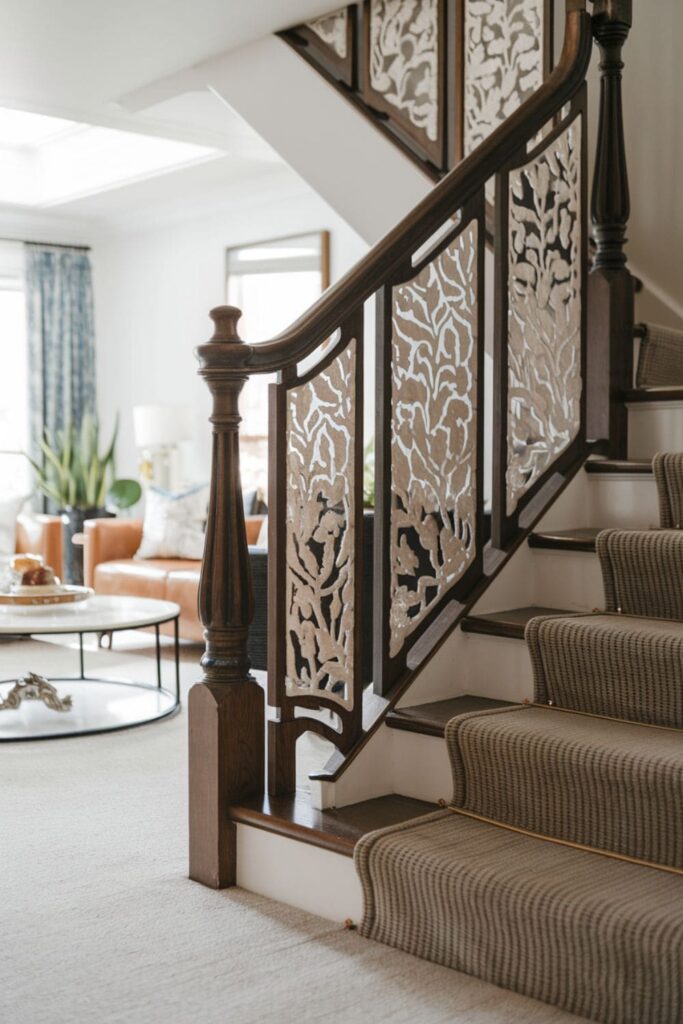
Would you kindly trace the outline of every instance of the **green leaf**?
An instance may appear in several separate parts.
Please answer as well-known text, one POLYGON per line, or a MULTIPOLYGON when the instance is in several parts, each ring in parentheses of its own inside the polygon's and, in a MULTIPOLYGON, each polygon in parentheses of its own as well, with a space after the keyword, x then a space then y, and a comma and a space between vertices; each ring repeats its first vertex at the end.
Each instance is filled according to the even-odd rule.
POLYGON ((109 490, 107 497, 107 502, 122 510, 129 508, 136 504, 140 499, 142 495, 142 490, 140 485, 137 481, 130 479, 119 479, 114 482, 109 490))

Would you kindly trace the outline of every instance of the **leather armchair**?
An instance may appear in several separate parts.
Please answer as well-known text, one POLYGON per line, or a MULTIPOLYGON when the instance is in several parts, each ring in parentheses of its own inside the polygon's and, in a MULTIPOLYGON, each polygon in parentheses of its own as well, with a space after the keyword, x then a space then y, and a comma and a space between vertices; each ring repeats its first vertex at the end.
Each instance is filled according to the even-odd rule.
MULTIPOLYGON (((181 609, 180 634, 185 639, 200 643, 203 639, 203 629, 198 619, 197 598, 201 562, 197 560, 173 559, 138 559, 134 557, 142 538, 142 519, 98 519, 86 521, 84 525, 84 584, 93 587, 98 594, 116 594, 146 597, 177 602, 181 609)), ((264 516, 250 516, 246 519, 248 544, 256 544, 264 516)), ((172 626, 162 627, 165 632, 172 632, 172 626)))
POLYGON ((52 515, 22 515, 17 518, 16 533, 16 552, 40 555, 46 564, 52 567, 56 575, 61 577, 63 572, 63 533, 61 517, 52 515))

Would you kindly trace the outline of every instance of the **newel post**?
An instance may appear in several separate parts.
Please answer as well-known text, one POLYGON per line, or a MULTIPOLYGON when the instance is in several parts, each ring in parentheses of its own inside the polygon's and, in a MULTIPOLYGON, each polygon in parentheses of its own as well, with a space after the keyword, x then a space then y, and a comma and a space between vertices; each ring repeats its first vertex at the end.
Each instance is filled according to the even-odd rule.
POLYGON ((591 211, 596 254, 588 289, 588 436, 595 439, 609 439, 609 456, 616 458, 627 457, 627 410, 620 395, 633 385, 633 356, 634 296, 633 279, 627 268, 624 249, 630 204, 624 137, 621 83, 623 65, 621 54, 632 24, 632 0, 595 0, 592 31, 600 50, 600 86, 599 121, 591 205, 591 211))
POLYGON ((263 792, 265 715, 263 691, 251 675, 247 647, 248 631, 253 615, 253 593, 244 518, 239 463, 239 397, 247 377, 240 369, 235 347, 243 344, 236 331, 240 310, 226 306, 210 311, 216 329, 210 341, 197 349, 201 375, 206 382, 214 399, 211 419, 213 435, 211 492, 199 592, 199 613, 205 632, 206 649, 202 661, 204 680, 193 687, 189 696, 189 784, 190 878, 216 889, 236 884, 235 825, 226 817, 229 804, 263 792))

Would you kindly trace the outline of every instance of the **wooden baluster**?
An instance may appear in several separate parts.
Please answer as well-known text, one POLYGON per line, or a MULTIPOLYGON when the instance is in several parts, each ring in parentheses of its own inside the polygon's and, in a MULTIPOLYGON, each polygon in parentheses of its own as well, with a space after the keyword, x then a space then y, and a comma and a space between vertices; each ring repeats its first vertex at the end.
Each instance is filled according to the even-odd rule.
POLYGON ((213 428, 212 478, 205 548, 199 590, 199 616, 205 628, 206 651, 201 661, 205 678, 191 689, 189 700, 189 778, 190 878, 216 889, 236 883, 235 825, 227 819, 227 806, 250 796, 263 794, 265 717, 264 693, 251 675, 247 651, 248 629, 253 616, 252 582, 246 535, 239 465, 239 395, 248 377, 225 358, 241 341, 236 330, 241 311, 228 305, 210 311, 216 329, 210 341, 197 349, 201 375, 206 381, 213 397, 211 421, 213 428))
POLYGON ((600 49, 600 111, 592 196, 593 233, 597 249, 588 291, 588 436, 594 439, 608 439, 610 456, 626 459, 628 416, 621 393, 633 385, 633 280, 627 268, 624 249, 630 206, 625 150, 621 92, 622 50, 632 23, 632 0, 595 0, 592 31, 600 49))

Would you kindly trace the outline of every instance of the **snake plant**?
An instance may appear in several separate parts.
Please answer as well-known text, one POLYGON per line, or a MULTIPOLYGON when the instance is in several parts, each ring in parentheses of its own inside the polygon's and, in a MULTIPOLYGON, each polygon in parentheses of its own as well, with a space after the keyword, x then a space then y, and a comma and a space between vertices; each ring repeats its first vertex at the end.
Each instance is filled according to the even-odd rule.
POLYGON ((71 421, 53 434, 46 428, 38 443, 43 459, 42 465, 29 458, 35 472, 37 488, 61 509, 76 508, 102 508, 107 502, 121 509, 132 507, 141 497, 141 487, 135 480, 115 479, 115 449, 118 432, 118 416, 109 446, 100 455, 100 438, 98 421, 89 413, 85 413, 78 429, 71 421))

